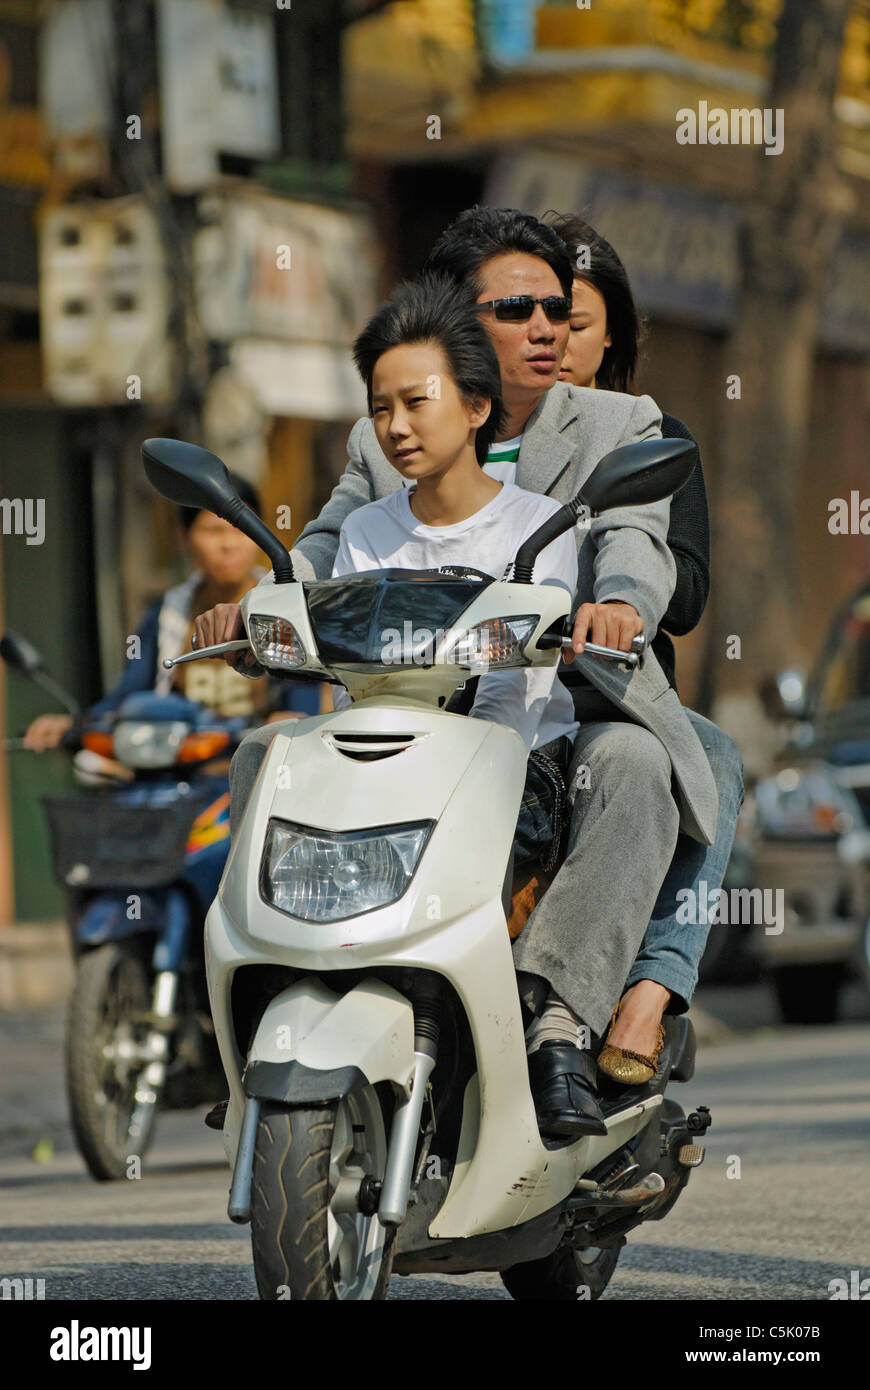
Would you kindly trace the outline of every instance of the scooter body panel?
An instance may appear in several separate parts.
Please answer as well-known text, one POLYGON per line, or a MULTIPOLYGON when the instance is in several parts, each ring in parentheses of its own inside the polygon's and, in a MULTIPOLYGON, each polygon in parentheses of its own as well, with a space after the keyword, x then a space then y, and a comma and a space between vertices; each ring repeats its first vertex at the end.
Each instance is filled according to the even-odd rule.
POLYGON ((260 949, 299 947, 309 965, 322 955, 322 969, 356 963, 356 949, 431 930, 434 924, 466 913, 501 893, 525 776, 526 748, 516 732, 484 720, 435 712, 409 702, 390 707, 364 702, 345 711, 294 722, 289 734, 277 734, 269 747, 229 856, 219 893, 229 915, 260 949), (302 922, 273 907, 260 894, 259 871, 269 820, 274 817, 310 828, 338 832, 430 821, 435 824, 414 877, 399 902, 335 922, 302 922), (359 762, 337 749, 336 737, 387 732, 407 734, 410 746, 381 760, 359 762), (339 963, 335 952, 351 952, 353 959, 339 963))
MULTIPOLYGON (((258 776, 215 903, 206 918, 206 956, 213 1017, 231 1093, 223 1140, 229 1160, 234 1161, 244 1100, 243 1065, 228 1008, 233 971, 264 960, 313 972, 404 965, 438 973, 452 984, 468 1016, 476 1058, 478 1089, 466 1095, 467 1126, 448 1194, 429 1231, 433 1237, 464 1237, 508 1228, 551 1209, 572 1191, 580 1175, 644 1126, 659 1097, 612 1117, 607 1137, 585 1137, 560 1150, 546 1150, 539 1135, 528 1080, 522 1018, 501 893, 525 776, 526 748, 514 731, 485 721, 430 711, 408 704, 388 707, 363 701, 346 711, 299 722, 289 736, 276 734, 258 776), (406 893, 392 905, 333 923, 301 922, 270 906, 261 897, 259 868, 269 820, 273 817, 332 831, 434 820, 435 825, 406 893), (355 762, 336 750, 333 734, 388 732, 414 735, 408 749, 378 762, 355 762), (338 774, 343 796, 334 795, 338 774)), ((310 1031, 295 1044, 304 1049, 305 1065, 329 1071, 339 1059, 360 1067, 363 1055, 376 1060, 377 1077, 404 1087, 413 1068, 413 1030, 404 1030, 406 1052, 388 1053, 377 1009, 352 1016, 358 1030, 350 1044, 338 1004, 315 1019, 326 998, 310 995, 301 1015, 310 1031)), ((296 1053, 288 991, 266 1030, 279 1018, 291 1026, 288 1062, 296 1053)), ((260 1027, 259 1046, 271 1058, 273 1044, 260 1027)))

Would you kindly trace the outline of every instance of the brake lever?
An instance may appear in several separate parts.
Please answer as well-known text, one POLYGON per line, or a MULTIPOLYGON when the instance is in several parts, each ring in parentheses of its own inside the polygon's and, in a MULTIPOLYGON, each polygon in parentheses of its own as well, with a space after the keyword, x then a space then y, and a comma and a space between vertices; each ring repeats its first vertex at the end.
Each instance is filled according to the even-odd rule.
MULTIPOLYGON (((631 669, 635 669, 642 664, 646 648, 646 640, 642 633, 632 639, 631 650, 627 652, 588 642, 585 645, 584 654, 614 660, 631 669)), ((573 651, 573 637, 566 637, 562 639, 561 646, 564 651, 573 651)))
POLYGON ((191 651, 174 658, 164 658, 162 667, 169 669, 181 664, 195 660, 223 655, 230 652, 251 649, 251 642, 247 639, 239 639, 191 651))

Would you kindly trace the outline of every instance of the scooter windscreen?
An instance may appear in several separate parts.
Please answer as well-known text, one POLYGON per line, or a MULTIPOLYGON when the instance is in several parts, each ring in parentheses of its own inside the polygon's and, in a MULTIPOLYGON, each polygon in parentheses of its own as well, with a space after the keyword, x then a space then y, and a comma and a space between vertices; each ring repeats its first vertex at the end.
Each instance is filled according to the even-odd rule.
POLYGON ((437 570, 380 569, 345 577, 304 584, 309 614, 321 659, 325 666, 354 664, 378 666, 417 665, 439 635, 456 624, 463 613, 489 584, 495 582, 492 576, 456 577, 437 570))

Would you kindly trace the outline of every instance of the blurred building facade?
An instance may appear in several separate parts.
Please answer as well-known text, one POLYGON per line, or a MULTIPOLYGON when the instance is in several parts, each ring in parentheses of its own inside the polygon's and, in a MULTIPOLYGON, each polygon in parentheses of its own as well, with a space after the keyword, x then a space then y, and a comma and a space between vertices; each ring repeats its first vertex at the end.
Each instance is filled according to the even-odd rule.
MULTIPOLYGON (((344 134, 341 49, 346 29, 380 6, 368 0, 115 0, 60 0, 40 5, 1 0, 0 10, 0 197, 6 232, 0 283, 0 482, 5 498, 43 498, 47 533, 38 547, 13 534, 3 536, 3 624, 22 632, 44 651, 47 666, 86 706, 121 674, 126 641, 146 605, 181 575, 172 509, 147 488, 138 452, 143 436, 169 434, 202 442, 259 487, 269 521, 294 535, 323 503, 342 464, 345 436, 366 403, 347 350, 378 297, 378 252, 371 213, 354 192, 344 134)), ((36 919, 59 907, 46 854, 38 797, 67 785, 66 759, 59 754, 12 756, 5 769, 14 849, 15 914, 36 919)), ((6 727, 17 734, 46 704, 40 693, 13 676, 6 681, 6 727)))

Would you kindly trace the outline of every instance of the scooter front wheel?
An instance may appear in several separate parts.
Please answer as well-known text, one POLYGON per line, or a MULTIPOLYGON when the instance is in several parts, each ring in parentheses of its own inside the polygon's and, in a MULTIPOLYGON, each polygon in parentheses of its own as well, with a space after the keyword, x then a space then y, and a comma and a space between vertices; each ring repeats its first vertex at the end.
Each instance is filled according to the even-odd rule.
POLYGON ((68 1010, 66 1040, 66 1082, 72 1124, 78 1148, 91 1174, 98 1182, 126 1178, 131 1157, 143 1158, 153 1138, 158 1096, 143 1086, 141 1079, 146 1062, 142 1055, 149 1030, 148 1018, 151 1002, 149 967, 131 942, 107 943, 82 955, 77 962, 75 983, 68 1010))
POLYGON ((367 1215, 359 1210, 360 1184, 365 1177, 382 1182, 387 1154, 386 1126, 380 1097, 374 1087, 368 1086, 318 1108, 293 1108, 268 1102, 262 1106, 255 1144, 251 1207, 251 1230, 254 1267, 260 1298, 265 1300, 368 1301, 385 1299, 391 1271, 394 1231, 381 1226, 376 1214, 367 1215))

